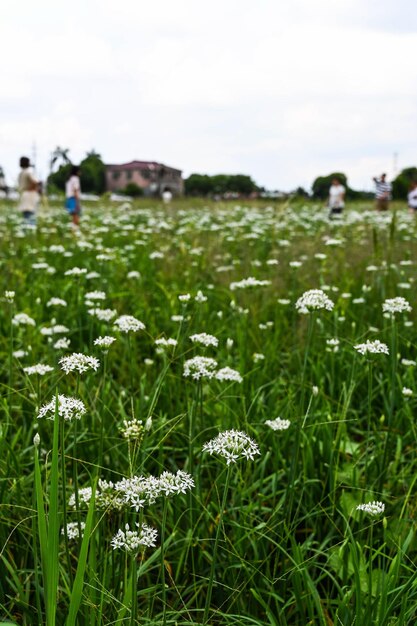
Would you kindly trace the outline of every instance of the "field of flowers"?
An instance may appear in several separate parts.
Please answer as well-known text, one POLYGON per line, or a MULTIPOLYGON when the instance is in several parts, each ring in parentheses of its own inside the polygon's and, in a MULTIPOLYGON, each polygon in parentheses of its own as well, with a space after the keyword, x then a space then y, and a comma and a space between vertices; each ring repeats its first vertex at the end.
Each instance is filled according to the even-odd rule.
POLYGON ((326 210, 316 205, 233 206, 180 203, 167 207, 142 203, 86 208, 80 232, 73 232, 61 207, 43 209, 36 229, 24 228, 11 205, 0 206, 0 384, 0 619, 9 624, 60 626, 142 625, 295 626, 399 626, 417 623, 417 547, 416 304, 417 230, 414 217, 401 205, 388 214, 378 214, 369 206, 352 206, 341 221, 328 221, 326 210))

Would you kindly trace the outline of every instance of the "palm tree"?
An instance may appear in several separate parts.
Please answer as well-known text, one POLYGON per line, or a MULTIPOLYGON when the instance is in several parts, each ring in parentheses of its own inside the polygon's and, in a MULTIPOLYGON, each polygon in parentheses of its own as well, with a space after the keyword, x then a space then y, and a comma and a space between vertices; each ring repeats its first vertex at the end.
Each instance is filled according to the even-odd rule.
POLYGON ((70 149, 66 148, 62 148, 58 145, 53 152, 52 151, 50 162, 50 173, 52 173, 54 165, 60 160, 61 160, 63 164, 68 164, 72 163, 68 155, 70 149))

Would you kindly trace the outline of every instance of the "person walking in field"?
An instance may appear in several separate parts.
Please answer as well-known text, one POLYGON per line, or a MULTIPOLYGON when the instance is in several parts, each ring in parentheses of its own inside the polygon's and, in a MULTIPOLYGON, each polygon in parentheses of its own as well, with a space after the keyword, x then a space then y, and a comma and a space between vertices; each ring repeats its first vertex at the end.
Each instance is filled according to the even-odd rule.
POLYGON ((407 198, 409 208, 411 213, 416 214, 417 212, 417 181, 412 181, 410 185, 410 186, 407 198))
POLYGON ((392 188, 390 183, 386 181, 386 175, 385 173, 380 176, 380 178, 374 177, 373 180, 376 186, 376 191, 375 195, 376 203, 376 209, 379 211, 384 211, 388 210, 389 206, 389 202, 391 198, 391 190, 392 188))
POLYGON ((343 186, 337 177, 332 179, 332 184, 329 190, 328 202, 329 212, 329 217, 331 220, 334 216, 342 214, 345 204, 345 199, 346 189, 344 185, 343 186))
POLYGON ((22 214, 25 225, 36 226, 36 213, 40 198, 38 190, 39 188, 39 183, 34 175, 31 167, 29 158, 24 156, 20 158, 20 166, 21 170, 18 179, 18 186, 20 194, 20 201, 18 207, 19 210, 22 214))
POLYGON ((80 170, 79 166, 72 166, 68 180, 67 180, 65 189, 66 193, 65 207, 72 218, 72 223, 74 227, 78 227, 80 218, 81 210, 80 200, 81 192, 80 177, 79 179, 80 170))

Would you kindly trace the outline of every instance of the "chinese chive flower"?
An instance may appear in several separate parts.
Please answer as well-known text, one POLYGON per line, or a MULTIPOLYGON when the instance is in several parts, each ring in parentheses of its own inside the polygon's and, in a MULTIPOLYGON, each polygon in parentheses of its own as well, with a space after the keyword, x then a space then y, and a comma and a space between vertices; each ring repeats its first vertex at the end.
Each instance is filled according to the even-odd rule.
POLYGON ((125 530, 119 529, 115 536, 111 539, 111 545, 113 549, 122 549, 128 552, 134 553, 138 551, 141 546, 148 547, 156 547, 157 534, 157 530, 145 524, 140 525, 139 523, 134 523, 138 530, 130 530, 129 524, 125 524, 125 530))
POLYGON ((291 423, 289 420, 285 420, 280 418, 280 417, 275 418, 277 419, 271 420, 267 420, 266 419, 265 424, 275 431, 286 430, 290 427, 291 423))
POLYGON ((367 503, 358 505, 355 510, 361 510, 374 516, 383 513, 385 509, 385 504, 379 501, 374 501, 367 503))
POLYGON ((411 312, 412 308, 406 299, 402 297, 397 297, 385 300, 382 305, 382 309, 384 313, 388 313, 392 314, 406 312, 411 312))
MULTIPOLYGON (((57 408, 58 415, 67 421, 71 421, 73 419, 80 419, 86 412, 86 408, 83 402, 80 400, 59 394, 57 408)), ((55 416, 56 398, 54 398, 47 404, 46 404, 39 410, 38 419, 46 417, 47 419, 54 420, 55 416)))
POLYGON ((100 364, 99 360, 94 357, 85 355, 81 353, 74 353, 70 355, 63 357, 59 360, 61 367, 65 372, 67 374, 72 371, 76 371, 80 373, 83 373, 89 369, 97 370, 100 364))
POLYGON ((358 344, 353 347, 361 354, 363 355, 370 354, 389 354, 389 350, 387 345, 378 340, 371 341, 367 340, 366 343, 358 344))
MULTIPOLYGON (((81 528, 81 533, 83 533, 85 529, 85 522, 80 521, 80 525, 79 527, 78 522, 71 522, 67 523, 66 527, 66 531, 68 539, 71 540, 78 539, 79 537, 79 531, 81 528)), ((65 531, 63 527, 61 530, 61 534, 64 535, 65 531)))
POLYGON ((183 373, 184 377, 190 377, 196 380, 203 378, 211 378, 214 376, 215 370, 217 366, 217 362, 213 359, 208 357, 197 356, 184 362, 184 371, 183 373))
POLYGON ((141 321, 130 315, 122 315, 116 319, 114 323, 114 327, 119 330, 126 333, 131 332, 136 332, 145 329, 145 326, 141 321))
POLYGON ((226 381, 237 382, 242 383, 243 379, 239 372, 227 366, 222 368, 216 372, 214 376, 216 380, 222 381, 226 381))
POLYGON ((318 289, 313 289, 304 293, 297 301, 295 305, 298 312, 303 314, 307 314, 314 310, 319 310, 324 309, 330 311, 332 311, 334 307, 334 304, 322 290, 318 289))
POLYGON ((217 347, 218 345, 218 339, 212 335, 205 333, 197 333, 199 334, 194 334, 189 337, 190 339, 193 343, 197 343, 207 347, 210 346, 217 347))
POLYGON ((228 430, 221 433, 216 437, 203 445, 203 451, 209 452, 209 454, 217 454, 223 457, 228 465, 232 463, 236 463, 239 459, 244 458, 247 460, 254 460, 254 456, 260 454, 259 446, 244 432, 233 430, 228 430))
POLYGON ((36 324, 35 320, 28 315, 24 313, 17 313, 12 319, 12 324, 15 325, 25 325, 36 326, 36 324))
POLYGON ((42 376, 54 370, 54 368, 48 365, 42 364, 36 364, 34 365, 23 368, 23 370, 26 374, 30 375, 37 374, 42 376))
POLYGON ((108 336, 100 336, 94 340, 94 345, 96 345, 100 347, 101 348, 108 349, 116 339, 114 337, 108 336))

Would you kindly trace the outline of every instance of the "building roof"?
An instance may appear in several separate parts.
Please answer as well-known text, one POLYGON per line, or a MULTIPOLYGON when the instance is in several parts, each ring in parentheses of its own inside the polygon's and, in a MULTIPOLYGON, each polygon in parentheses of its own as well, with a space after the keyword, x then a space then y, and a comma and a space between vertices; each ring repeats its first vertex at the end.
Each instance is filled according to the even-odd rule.
POLYGON ((130 162, 122 164, 107 164, 106 167, 109 171, 115 170, 119 171, 140 170, 156 170, 162 167, 171 170, 181 173, 183 171, 176 168, 171 167, 154 161, 143 161, 135 160, 130 162))

